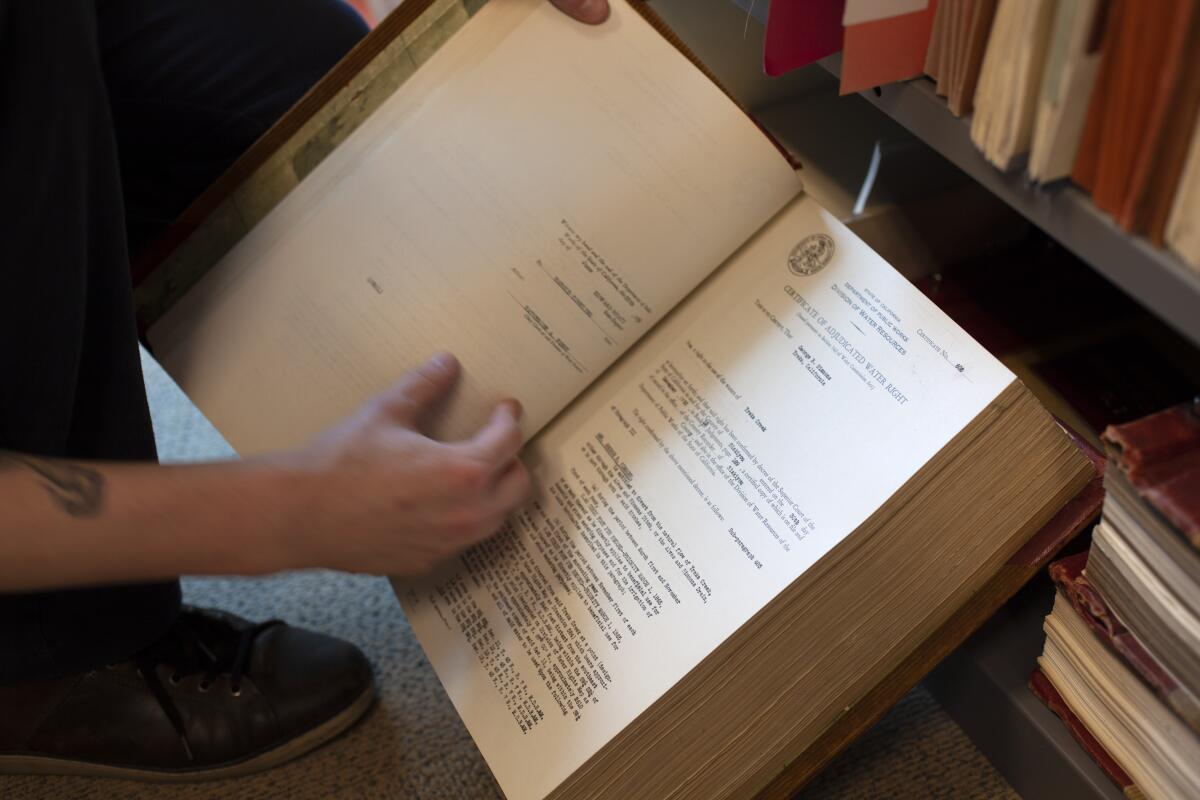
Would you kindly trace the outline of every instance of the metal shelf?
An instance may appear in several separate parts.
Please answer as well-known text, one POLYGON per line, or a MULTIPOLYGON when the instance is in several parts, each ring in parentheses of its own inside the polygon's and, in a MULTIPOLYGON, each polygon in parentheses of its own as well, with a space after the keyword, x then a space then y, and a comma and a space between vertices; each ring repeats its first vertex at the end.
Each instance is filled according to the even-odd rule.
POLYGON ((767 18, 767 12, 770 0, 730 0, 736 5, 746 11, 757 20, 765 25, 767 18))
MULTIPOLYGON (((925 679, 924 684, 1008 781, 1026 800, 1054 800, 1061 797, 1120 800, 1123 796, 1072 737, 1065 726, 1026 686, 1043 644, 1042 623, 1055 591, 1043 572, 925 679)), ((1157 249, 1141 238, 1128 235, 1095 207, 1088 196, 1072 185, 1035 187, 1019 173, 1003 173, 985 161, 969 138, 969 120, 954 117, 927 79, 914 79, 860 95, 1068 249, 1134 299, 1200 347, 1200 276, 1168 251, 1157 249)), ((742 12, 736 21, 714 8, 706 9, 729 25, 750 16, 765 24, 769 0, 726 0, 742 12)), ((827 72, 840 76, 841 54, 818 62, 827 72)), ((705 55, 723 56, 719 49, 705 55)))
POLYGON ((1071 735, 1063 723, 1028 688, 1027 681, 1045 642, 1042 623, 1052 604, 1055 589, 1044 571, 924 679, 924 685, 1024 800, 1057 800, 1064 797, 1082 800, 1123 800, 1123 795, 1071 735))
MULTIPOLYGON (((1003 173, 985 160, 970 139, 970 120, 953 116, 929 79, 920 78, 861 93, 862 97, 872 103, 1091 266, 1112 283, 1196 344, 1200 346, 1200 273, 1190 268, 1171 252, 1153 247, 1143 238, 1129 235, 1096 208, 1087 195, 1069 183, 1041 188, 1033 185, 1019 172, 1003 173)), ((840 53, 818 62, 829 72, 840 75, 841 59, 840 53)), ((740 5, 746 0, 732 0, 740 5)))
MULTIPOLYGON (((1066 182, 1043 188, 1031 184, 1021 171, 1003 173, 986 161, 970 140, 970 120, 953 116, 929 79, 920 78, 861 93, 862 97, 880 109, 1095 269, 1124 292, 1181 333, 1194 344, 1200 346, 1200 271, 1193 270, 1170 251, 1153 247, 1144 238, 1128 235, 1094 206, 1088 195, 1066 182)), ((761 23, 765 23, 770 0, 729 0, 761 23)), ((841 54, 817 62, 835 76, 840 75, 841 54)))

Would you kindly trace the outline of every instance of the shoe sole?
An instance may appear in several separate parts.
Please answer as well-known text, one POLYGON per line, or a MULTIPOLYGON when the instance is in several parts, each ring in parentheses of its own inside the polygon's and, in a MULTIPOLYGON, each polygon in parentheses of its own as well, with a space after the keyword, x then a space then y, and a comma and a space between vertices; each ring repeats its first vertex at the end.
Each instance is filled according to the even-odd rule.
POLYGON ((125 779, 147 782, 176 783, 211 781, 240 777, 267 770, 303 755, 345 732, 364 716, 375 700, 375 688, 373 682, 353 703, 323 723, 285 742, 276 748, 261 753, 242 761, 198 769, 173 771, 131 768, 50 757, 26 755, 0 755, 0 774, 63 775, 125 779))

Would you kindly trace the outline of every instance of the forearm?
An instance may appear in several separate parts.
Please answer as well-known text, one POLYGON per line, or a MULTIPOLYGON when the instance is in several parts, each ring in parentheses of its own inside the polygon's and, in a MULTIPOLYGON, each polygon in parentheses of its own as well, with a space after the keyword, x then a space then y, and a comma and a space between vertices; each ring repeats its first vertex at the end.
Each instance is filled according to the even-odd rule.
POLYGON ((256 574, 306 565, 291 546, 289 537, 307 490, 305 475, 269 460, 181 466, 87 462, 47 459, 0 451, 0 592, 161 579, 183 574, 256 574))
POLYGON ((454 387, 460 369, 453 357, 443 353, 404 375, 396 384, 365 403, 358 411, 299 449, 241 462, 178 466, 45 459, 0 450, 0 592, 153 580, 185 574, 258 574, 285 569, 320 567, 375 574, 410 575, 421 573, 495 532, 529 494, 529 475, 518 458, 523 442, 518 422, 521 407, 514 399, 498 402, 487 421, 471 439, 448 443, 433 440, 417 429, 454 387))

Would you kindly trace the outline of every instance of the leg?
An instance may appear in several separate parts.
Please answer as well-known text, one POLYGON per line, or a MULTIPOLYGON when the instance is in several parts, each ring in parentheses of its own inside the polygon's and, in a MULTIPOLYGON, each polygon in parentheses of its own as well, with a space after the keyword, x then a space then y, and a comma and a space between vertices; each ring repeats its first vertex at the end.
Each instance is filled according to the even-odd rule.
MULTIPOLYGON (((130 207, 128 227, 144 241, 157 234, 365 32, 360 19, 337 0, 152 0, 102 0, 72 8, 66 18, 51 6, 0 1, 0 107, 6 117, 27 122, 0 129, 0 173, 6 181, 0 203, 0 227, 13 268, 0 273, 0 370, 6 386, 0 397, 0 448, 44 454, 93 458, 154 459, 155 453, 134 333, 120 186, 130 207)), ((71 673, 123 658, 161 636, 172 624, 180 606, 178 583, 0 597, 0 681, 71 673)))
MULTIPOLYGON (((46 455, 97 458, 154 459, 154 440, 145 398, 133 320, 116 149, 105 89, 100 76, 94 14, 90 3, 0 2, 0 148, 0 239, 4 244, 4 261, 0 273, 0 448, 46 455)), ((124 656, 161 636, 172 624, 180 606, 178 582, 133 587, 0 596, 0 683, 32 675, 66 674, 124 656)))
MULTIPOLYGON (((154 458, 154 449, 136 348, 117 150, 126 162, 126 196, 138 209, 131 217, 149 231, 166 223, 296 97, 329 64, 345 41, 325 49, 318 60, 281 61, 290 82, 272 91, 268 55, 289 49, 293 27, 281 18, 269 27, 261 12, 321 6, 333 16, 341 6, 315 0, 236 2, 228 0, 118 0, 93 2, 0 0, 0 194, 0 235, 6 259, 0 277, 0 447, 45 454, 103 458, 154 458), (164 93, 142 104, 136 98, 137 80, 164 93), (238 63, 239 49, 240 43, 258 45, 258 55, 238 63), (260 70, 264 80, 249 94, 239 94, 260 70), (201 11, 225 15, 201 25, 201 11), (247 71, 222 73, 221 63, 247 71)), ((374 697, 370 665, 353 645, 275 622, 253 625, 228 615, 180 608, 178 582, 156 585, 0 597, 0 772, 47 773, 73 771, 121 777, 197 779, 240 775, 280 763, 332 738, 361 717, 374 697)), ((304 27, 318 41, 319 26, 311 20, 304 27)))

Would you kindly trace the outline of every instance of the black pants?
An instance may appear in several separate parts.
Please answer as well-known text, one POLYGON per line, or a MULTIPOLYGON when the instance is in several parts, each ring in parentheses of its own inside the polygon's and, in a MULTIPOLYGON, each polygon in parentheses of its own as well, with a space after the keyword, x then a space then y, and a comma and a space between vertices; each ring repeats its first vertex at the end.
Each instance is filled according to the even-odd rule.
MULTIPOLYGON (((0 449, 51 456, 151 460, 156 457, 137 348, 129 272, 129 254, 153 238, 366 32, 360 18, 338 0, 0 0, 0 449)), ((167 583, 0 595, 0 682, 68 674, 126 658, 165 633, 179 612, 179 581, 167 583)))

